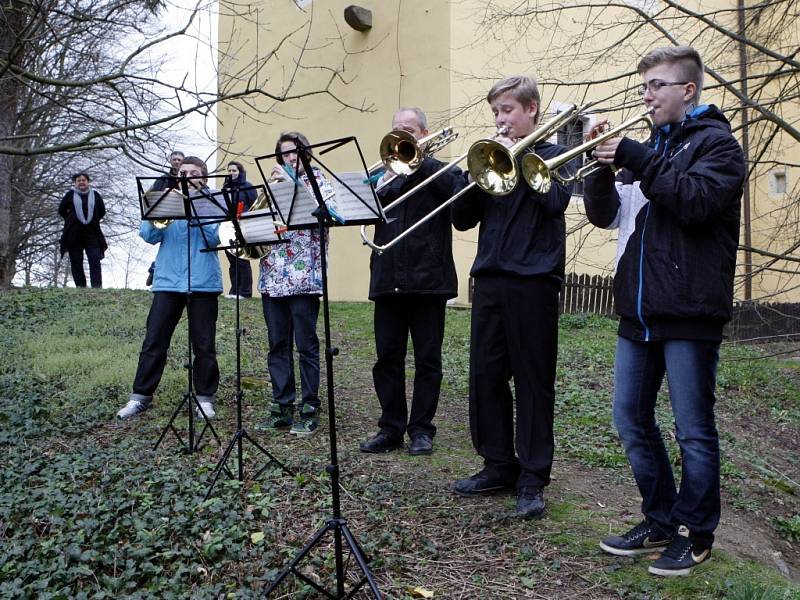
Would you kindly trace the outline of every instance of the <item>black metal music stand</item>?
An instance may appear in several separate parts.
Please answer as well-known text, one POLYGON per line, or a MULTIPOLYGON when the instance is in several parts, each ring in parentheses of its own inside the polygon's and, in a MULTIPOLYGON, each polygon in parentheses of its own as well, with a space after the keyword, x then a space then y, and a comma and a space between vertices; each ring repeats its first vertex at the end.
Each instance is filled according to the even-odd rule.
MULTIPOLYGON (((244 394, 241 384, 241 338, 246 332, 240 325, 240 299, 237 293, 235 302, 236 376, 236 431, 214 469, 211 482, 204 497, 204 501, 209 497, 223 470, 232 480, 234 476, 226 466, 235 446, 237 450, 237 478, 240 482, 244 480, 244 470, 243 443, 247 441, 269 460, 251 477, 256 480, 270 465, 276 464, 282 472, 294 476, 293 472, 265 448, 249 435, 242 422, 242 405, 244 394)), ((241 226, 241 220, 253 220, 247 215, 242 215, 240 220, 237 210, 237 193, 231 198, 223 187, 223 195, 227 208, 227 217, 233 226, 234 239, 225 240, 221 238, 219 247, 208 250, 217 252, 232 249, 234 255, 238 259, 240 250, 246 247, 271 245, 285 242, 277 228, 273 227, 274 235, 264 240, 247 240, 241 226)), ((270 207, 269 213, 255 218, 275 221, 276 212, 270 207)), ((238 282, 239 264, 238 260, 234 264, 235 276, 238 282)), ((253 186, 253 189, 263 189, 264 186, 253 186)))
MULTIPOLYGON (((200 449, 200 443, 206 431, 210 431, 218 445, 222 445, 220 439, 200 404, 194 391, 193 374, 193 359, 190 303, 192 299, 191 278, 191 236, 187 235, 187 281, 186 304, 187 332, 187 359, 184 365, 187 371, 187 385, 181 400, 173 412, 154 447, 156 451, 168 431, 172 431, 185 453, 191 454, 200 449), (184 406, 188 406, 188 432, 186 441, 174 425, 174 421, 184 406), (204 419, 204 426, 197 436, 194 420, 195 410, 204 419)), ((172 208, 165 208, 166 213, 159 209, 161 204, 165 204, 170 196, 171 189, 158 191, 155 198, 151 197, 152 192, 145 192, 141 182, 158 178, 136 177, 143 220, 161 220, 166 219, 187 220, 188 226, 199 226, 200 223, 194 224, 191 220, 198 220, 198 215, 188 188, 190 178, 180 177, 179 181, 183 203, 182 211, 177 212, 172 208)), ((205 239, 205 233, 201 227, 201 233, 205 239)))
MULTIPOLYGON (((335 219, 328 208, 314 176, 308 178, 317 207, 312 216, 297 213, 293 215, 296 205, 297 194, 293 195, 289 207, 282 207, 279 201, 276 205, 289 229, 309 229, 316 222, 319 238, 322 273, 324 332, 327 384, 330 452, 330 464, 325 468, 331 479, 332 516, 311 538, 270 585, 266 591, 268 597, 289 574, 293 574, 328 598, 335 599, 350 598, 367 583, 375 599, 382 598, 363 551, 341 514, 335 408, 333 359, 340 351, 331 345, 326 251, 326 228, 345 224, 354 225, 374 223, 382 219, 382 211, 374 190, 370 187, 371 203, 364 199, 354 190, 352 185, 332 172, 315 156, 308 154, 310 149, 319 149, 321 155, 352 142, 356 145, 364 170, 359 179, 368 179, 366 162, 355 138, 350 137, 306 146, 298 145, 298 161, 302 163, 306 173, 312 174, 312 161, 318 164, 340 184, 337 193, 337 203, 345 196, 352 202, 350 207, 340 205, 335 219), (333 532, 335 552, 336 576, 336 594, 332 593, 302 573, 298 568, 299 564, 323 538, 329 532, 333 532), (362 573, 362 577, 349 593, 345 594, 345 572, 342 537, 349 548, 351 557, 356 561, 362 573)), ((278 153, 257 158, 256 162, 263 176, 259 161, 276 157, 278 153)), ((302 183, 296 182, 296 191, 306 192, 302 183)))

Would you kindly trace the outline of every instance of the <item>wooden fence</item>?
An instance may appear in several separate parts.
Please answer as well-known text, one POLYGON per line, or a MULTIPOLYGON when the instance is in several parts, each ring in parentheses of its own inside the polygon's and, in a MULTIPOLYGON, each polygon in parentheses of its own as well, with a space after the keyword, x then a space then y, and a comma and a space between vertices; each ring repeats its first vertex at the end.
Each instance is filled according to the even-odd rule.
MULTIPOLYGON (((738 302, 734 304, 732 321, 725 327, 725 339, 739 341, 800 340, 800 303, 772 303, 738 302)), ((586 313, 615 317, 613 294, 613 277, 594 275, 570 273, 566 277, 560 293, 560 312, 569 314, 586 313)), ((473 282, 470 280, 469 294, 471 299, 473 282)))
POLYGON ((587 313, 608 316, 614 316, 613 287, 613 276, 604 277, 596 275, 570 273, 566 275, 559 299, 561 313, 587 313))
POLYGON ((788 340, 800 340, 800 303, 772 303, 738 302, 734 304, 732 321, 726 326, 725 335, 727 339, 742 341, 763 341, 783 339, 788 340))

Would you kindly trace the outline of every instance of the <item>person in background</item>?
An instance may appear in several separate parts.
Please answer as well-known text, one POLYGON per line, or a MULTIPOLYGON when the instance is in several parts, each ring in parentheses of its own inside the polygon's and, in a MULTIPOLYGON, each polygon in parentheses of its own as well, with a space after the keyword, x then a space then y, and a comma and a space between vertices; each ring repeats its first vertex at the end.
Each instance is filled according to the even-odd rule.
MULTIPOLYGON (((160 176, 151 186, 150 191, 164 191, 170 189, 178 189, 177 173, 185 156, 182 151, 176 150, 170 154, 169 159, 170 167, 168 172, 160 176)), ((147 287, 152 285, 155 266, 155 262, 152 262, 148 270, 148 276, 146 282, 147 287)))
MULTIPOLYGON (((370 259, 370 280, 369 297, 374 303, 374 325, 377 359, 373 368, 373 379, 381 410, 377 435, 359 445, 362 452, 381 453, 401 447, 406 431, 410 438, 409 455, 423 455, 432 453, 436 428, 433 421, 438 405, 442 375, 441 349, 444 335, 446 302, 457 295, 457 277, 452 251, 452 231, 449 211, 444 210, 382 254, 374 252, 370 259), (405 363, 409 334, 413 342, 415 373, 410 415, 406 404, 405 363)), ((419 221, 451 197, 463 183, 460 169, 455 167, 415 193, 388 213, 389 222, 375 225, 375 244, 384 244, 419 221)), ((396 177, 381 188, 381 183, 391 178, 393 174, 387 170, 378 184, 378 196, 384 207, 446 165, 428 155, 413 175, 396 177)), ((402 108, 394 114, 391 129, 405 131, 418 140, 428 135, 427 118, 419 108, 402 108)))
MULTIPOLYGON (((273 390, 273 399, 268 417, 258 428, 264 429, 284 429, 290 427, 290 433, 300 436, 309 436, 318 428, 320 367, 319 358, 319 341, 316 329, 322 292, 322 271, 319 230, 315 227, 310 229, 292 230, 283 234, 284 243, 272 245, 260 262, 258 289, 262 296, 262 307, 267 328, 269 347, 267 363, 273 390), (296 396, 293 351, 293 340, 297 347, 301 385, 301 403, 295 416, 296 396)), ((313 166, 313 174, 306 173, 298 154, 298 146, 309 147, 308 139, 300 132, 282 133, 276 143, 277 164, 271 172, 270 182, 279 182, 293 180, 304 185, 311 192, 310 177, 314 177, 324 197, 332 199, 333 188, 320 170, 313 166)))
MULTIPOLYGON (((227 166, 228 173, 223 184, 223 190, 228 190, 233 203, 237 208, 237 215, 250 209, 257 197, 256 189, 246 179, 246 172, 242 164, 236 161, 230 161, 227 166)), ((227 297, 232 298, 252 298, 252 272, 249 260, 239 258, 226 251, 225 253, 229 263, 229 276, 231 283, 231 287, 227 297)))
MULTIPOLYGON (((452 203, 453 226, 462 232, 480 224, 477 252, 471 271, 474 282, 470 346, 469 409, 473 445, 484 461, 484 469, 469 478, 455 481, 454 493, 469 496, 516 488, 518 517, 538 517, 545 511, 543 488, 549 484, 554 452, 554 411, 558 329, 558 299, 565 268, 565 212, 571 196, 571 187, 556 182, 546 194, 538 194, 522 181, 506 196, 495 196, 477 188, 452 203), (514 395, 508 384, 513 377, 514 395)), ((540 117, 540 96, 536 80, 526 76, 515 76, 496 82, 487 95, 499 133, 498 141, 508 147, 533 132, 540 117)), ((529 149, 545 159, 564 153, 567 149, 539 140, 529 149)), ((519 170, 522 153, 518 154, 516 163, 519 170)))
MULTIPOLYGON (((620 168, 617 178, 607 167, 586 178, 583 195, 589 221, 602 228, 620 227, 614 288, 615 308, 620 317, 615 364, 613 416, 642 499, 643 520, 627 532, 602 539, 600 548, 613 555, 632 556, 663 550, 662 555, 648 567, 650 573, 662 576, 684 576, 709 557, 721 511, 719 438, 714 416, 716 373, 724 324, 731 319, 742 191, 747 169, 743 153, 724 114, 715 106, 700 104, 704 67, 698 52, 689 46, 656 48, 641 58, 637 69, 642 78, 641 92, 645 106, 650 109, 654 127, 647 144, 624 137, 609 138, 593 150, 598 162, 620 168), (677 491, 671 463, 655 417, 655 403, 666 374, 681 459, 681 487, 677 491)), ((607 125, 602 120, 589 134, 595 136, 607 125)))
POLYGON ((65 221, 60 243, 61 256, 68 252, 73 280, 76 287, 86 287, 87 283, 83 263, 84 251, 89 265, 91 288, 102 288, 102 276, 101 261, 108 246, 100 226, 100 221, 104 218, 106 211, 102 196, 90 186, 90 176, 85 171, 72 175, 73 187, 64 196, 60 203, 58 213, 65 221))
POLYGON ((169 189, 178 189, 178 182, 177 177, 180 166, 185 157, 184 152, 176 150, 170 154, 169 159, 170 167, 168 172, 163 174, 157 179, 155 181, 151 188, 151 191, 163 191, 169 189))
MULTIPOLYGON (((206 418, 215 417, 214 401, 219 381, 219 373, 215 344, 218 298, 222 290, 222 279, 218 253, 201 251, 219 244, 219 223, 203 224, 202 218, 194 216, 192 225, 185 219, 173 220, 164 228, 156 228, 150 220, 142 220, 139 235, 148 244, 159 244, 152 288, 153 297, 146 325, 146 333, 140 354, 132 391, 126 404, 117 414, 118 419, 127 419, 149 409, 162 376, 172 336, 185 308, 189 312, 193 354, 193 381, 199 405, 206 418), (191 253, 191 282, 187 281, 189 262, 187 251, 187 234, 191 253)), ((201 216, 205 213, 204 207, 211 203, 204 198, 215 192, 207 187, 208 170, 203 160, 190 155, 183 160, 177 175, 189 178, 190 196, 197 214, 201 216)))

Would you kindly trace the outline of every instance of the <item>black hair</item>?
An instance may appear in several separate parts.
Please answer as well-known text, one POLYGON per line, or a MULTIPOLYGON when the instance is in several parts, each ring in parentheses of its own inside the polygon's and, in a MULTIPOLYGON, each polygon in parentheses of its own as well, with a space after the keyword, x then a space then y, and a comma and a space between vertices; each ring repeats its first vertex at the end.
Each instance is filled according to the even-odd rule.
POLYGON ((87 181, 91 181, 91 179, 87 172, 82 171, 76 173, 72 175, 72 183, 76 182, 77 178, 82 177, 86 177, 87 181))

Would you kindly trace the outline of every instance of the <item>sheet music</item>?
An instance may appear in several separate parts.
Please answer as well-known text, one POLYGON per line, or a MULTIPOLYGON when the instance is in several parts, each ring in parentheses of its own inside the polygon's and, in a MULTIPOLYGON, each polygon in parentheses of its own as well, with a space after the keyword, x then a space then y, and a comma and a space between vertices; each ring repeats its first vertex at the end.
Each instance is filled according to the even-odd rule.
POLYGON ((363 171, 338 173, 336 174, 353 192, 349 190, 336 179, 330 179, 335 190, 336 210, 347 221, 357 221, 367 219, 376 219, 378 215, 376 215, 373 197, 370 184, 364 181, 366 176, 363 171))
POLYGON ((240 219, 239 224, 245 243, 250 244, 265 242, 274 242, 280 240, 275 228, 274 217, 271 208, 266 208, 244 213, 240 219))
POLYGON ((288 220, 290 225, 300 225, 315 224, 318 220, 311 214, 317 209, 318 205, 315 198, 302 183, 296 185, 294 181, 284 181, 270 184, 270 188, 277 204, 280 213, 288 220), (293 211, 289 212, 292 207, 292 200, 294 197, 294 204, 293 211))
POLYGON ((172 219, 178 219, 185 218, 183 195, 175 190, 167 190, 163 191, 149 191, 144 194, 144 204, 145 206, 144 217, 148 218, 163 219, 167 218, 172 219))
POLYGON ((213 217, 218 218, 226 216, 225 205, 224 199, 221 192, 211 189, 207 189, 202 191, 194 191, 190 193, 190 198, 192 205, 192 216, 203 217, 213 217))
MULTIPOLYGON (((145 208, 144 217, 148 219, 186 219, 184 207, 183 195, 175 189, 163 191, 149 191, 144 194, 144 202, 145 208)), ((224 200, 219 196, 220 192, 210 189, 203 192, 192 192, 190 196, 192 207, 192 216, 205 217, 225 217, 224 200)))

